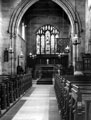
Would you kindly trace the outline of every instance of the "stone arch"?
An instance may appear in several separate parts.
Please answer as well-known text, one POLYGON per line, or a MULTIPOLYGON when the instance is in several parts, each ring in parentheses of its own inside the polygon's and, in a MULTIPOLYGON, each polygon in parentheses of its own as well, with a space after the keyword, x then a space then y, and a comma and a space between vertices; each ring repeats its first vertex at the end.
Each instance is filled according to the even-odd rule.
MULTIPOLYGON (((40 0, 25 0, 25 1, 19 4, 18 5, 13 12, 11 17, 10 20, 9 24, 8 31, 11 35, 12 38, 12 35, 16 35, 17 33, 17 29, 23 16, 28 9, 34 4, 40 0)), ((78 14, 73 8, 71 4, 66 0, 65 1, 63 0, 59 1, 61 0, 52 0, 52 1, 60 6, 65 12, 67 14, 71 24, 72 31, 71 31, 74 35, 76 31, 75 30, 75 21, 77 21, 77 26, 78 30, 77 31, 79 34, 81 32, 82 28, 81 22, 78 14)))
MULTIPOLYGON (((40 0, 26 0, 22 2, 17 5, 17 6, 14 10, 11 16, 8 28, 8 32, 10 35, 11 42, 11 46, 13 45, 15 51, 14 53, 14 57, 16 57, 16 38, 18 31, 17 31, 22 18, 26 12, 31 6, 39 1, 40 0)), ((79 36, 82 30, 82 27, 79 15, 78 14, 75 10, 73 6, 71 5, 72 4, 67 1, 69 0, 50 0, 52 1, 56 4, 58 5, 64 10, 68 17, 71 25, 71 30, 72 36, 70 37, 73 37, 75 33, 80 33, 78 34, 79 36), (75 31, 75 23, 77 26, 77 31, 75 31)), ((74 54, 75 50, 73 48, 73 52, 72 55, 73 53, 72 60, 75 67, 75 58, 74 54)), ((14 67, 15 65, 14 70, 16 66, 16 63, 14 60, 14 67)))
POLYGON ((71 32, 73 33, 73 36, 75 33, 79 33, 80 36, 80 33, 82 31, 82 25, 81 25, 81 21, 78 12, 75 10, 75 8, 74 9, 70 2, 68 0, 61 0, 61 1, 60 0, 51 0, 54 1, 55 3, 58 4, 65 12, 66 13, 69 19, 70 20, 71 26, 72 27, 72 31, 71 32), (77 29, 75 30, 75 24, 78 24, 76 25, 77 29), (77 31, 76 31, 77 30, 77 31))

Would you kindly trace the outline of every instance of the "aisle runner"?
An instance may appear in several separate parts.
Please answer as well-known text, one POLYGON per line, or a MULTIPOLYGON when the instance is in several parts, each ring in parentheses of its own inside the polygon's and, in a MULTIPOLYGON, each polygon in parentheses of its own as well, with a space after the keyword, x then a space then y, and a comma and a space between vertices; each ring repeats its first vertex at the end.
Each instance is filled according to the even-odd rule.
POLYGON ((12 120, 48 120, 52 119, 50 120, 55 120, 56 117, 56 120, 60 120, 60 118, 58 114, 58 112, 57 103, 55 106, 53 102, 54 100, 56 104, 56 99, 55 94, 53 88, 53 86, 51 85, 37 85, 35 90, 33 92, 29 97, 23 97, 22 100, 26 100, 26 102, 25 103, 14 117, 12 120), (51 106, 50 105, 50 101, 52 101, 51 106))

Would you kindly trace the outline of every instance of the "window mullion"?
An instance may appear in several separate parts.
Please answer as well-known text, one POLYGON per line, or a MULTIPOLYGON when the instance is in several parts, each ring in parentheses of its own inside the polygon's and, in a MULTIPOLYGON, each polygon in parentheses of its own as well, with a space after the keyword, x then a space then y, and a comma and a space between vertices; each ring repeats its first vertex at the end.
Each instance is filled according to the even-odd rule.
POLYGON ((38 37, 39 41, 39 43, 36 38, 36 40, 37 44, 36 42, 36 49, 37 47, 36 53, 39 54, 55 54, 57 51, 57 42, 56 37, 60 37, 58 36, 60 35, 57 36, 58 32, 59 33, 57 29, 52 26, 48 25, 45 25, 43 26, 38 30, 37 35, 39 35, 39 39, 38 37))

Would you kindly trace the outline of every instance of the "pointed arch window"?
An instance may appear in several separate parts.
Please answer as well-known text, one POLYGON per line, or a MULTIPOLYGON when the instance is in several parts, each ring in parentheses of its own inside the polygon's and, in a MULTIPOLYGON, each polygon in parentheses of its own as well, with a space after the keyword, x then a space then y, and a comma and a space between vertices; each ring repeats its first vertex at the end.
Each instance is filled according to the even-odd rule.
POLYGON ((40 45, 41 50, 41 54, 44 54, 45 42, 44 35, 42 35, 41 38, 41 47, 40 45))
POLYGON ((36 46, 37 52, 36 50, 37 54, 40 54, 40 36, 38 34, 36 37, 36 44, 37 42, 36 46))
POLYGON ((36 54, 55 54, 57 51, 57 42, 56 38, 59 38, 59 31, 54 27, 50 25, 45 25, 43 26, 37 31, 36 36, 36 54))

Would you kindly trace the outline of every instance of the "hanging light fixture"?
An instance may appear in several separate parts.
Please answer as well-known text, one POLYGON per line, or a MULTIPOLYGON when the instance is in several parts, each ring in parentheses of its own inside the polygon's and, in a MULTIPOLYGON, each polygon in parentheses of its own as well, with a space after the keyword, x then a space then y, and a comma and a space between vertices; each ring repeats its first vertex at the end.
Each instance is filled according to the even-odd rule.
POLYGON ((78 24, 76 14, 76 8, 77 10, 76 5, 76 0, 75 1, 75 22, 74 20, 75 27, 75 31, 74 29, 75 33, 73 39, 72 43, 73 41, 73 45, 77 45, 80 44, 80 41, 78 41, 79 37, 78 36, 78 24))
POLYGON ((76 12, 76 0, 75 1, 75 21, 74 22, 75 26, 75 30, 74 39, 72 40, 77 41, 78 40, 77 27, 78 22, 77 24, 76 12))
POLYGON ((67 52, 67 54, 70 50, 70 47, 67 45, 66 49, 65 47, 65 52, 67 52))
POLYGON ((74 60, 73 58, 74 64, 74 75, 76 70, 77 71, 76 65, 78 64, 76 64, 78 61, 78 56, 79 52, 78 54, 79 50, 78 52, 78 46, 77 45, 81 43, 79 40, 78 31, 79 33, 78 28, 78 23, 76 15, 76 8, 77 10, 76 5, 76 0, 75 1, 75 17, 74 26, 75 24, 74 29, 74 35, 72 40, 72 44, 75 46, 74 49, 74 60))
POLYGON ((12 63, 13 65, 12 60, 12 56, 14 52, 13 50, 12 43, 12 38, 13 36, 11 32, 10 37, 10 44, 9 51, 11 58, 10 57, 11 65, 11 76, 13 72, 13 68, 12 63))
POLYGON ((79 39, 77 34, 75 34, 72 42, 73 42, 73 45, 77 45, 81 43, 82 42, 77 40, 79 39))
POLYGON ((24 56, 22 50, 20 53, 20 58, 24 58, 22 57, 24 56))
POLYGON ((32 57, 32 53, 30 51, 29 56, 32 57))
POLYGON ((10 35, 10 42, 9 53, 12 54, 14 52, 12 46, 12 32, 10 35))
POLYGON ((9 53, 13 53, 14 52, 12 46, 11 48, 11 44, 9 48, 9 53))

